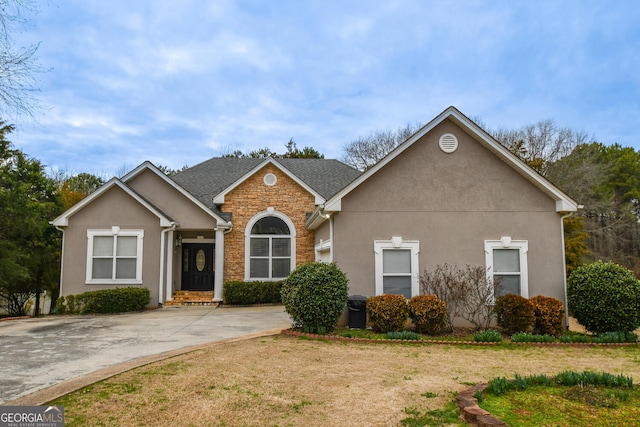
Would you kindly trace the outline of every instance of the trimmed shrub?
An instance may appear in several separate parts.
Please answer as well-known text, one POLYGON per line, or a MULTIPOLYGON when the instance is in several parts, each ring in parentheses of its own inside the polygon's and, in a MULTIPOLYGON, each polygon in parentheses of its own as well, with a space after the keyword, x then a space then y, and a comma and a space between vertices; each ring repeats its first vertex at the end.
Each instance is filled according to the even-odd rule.
POLYGON ((416 332, 424 334, 433 335, 440 331, 446 326, 447 310, 445 302, 440 300, 436 295, 419 295, 411 298, 408 303, 408 313, 416 328, 416 332))
POLYGON ((535 323, 534 324, 534 333, 540 335, 551 335, 555 337, 559 337, 563 333, 566 328, 564 323, 565 317, 564 305, 560 300, 553 298, 539 295, 530 299, 534 306, 535 323))
POLYGON ((535 322, 534 308, 533 303, 526 298, 519 295, 509 293, 496 299, 495 308, 498 325, 504 329, 506 333, 510 335, 517 332, 528 332, 533 326, 535 322))
POLYGON ((55 314, 61 314, 65 313, 74 314, 101 313, 117 313, 139 311, 143 310, 150 300, 150 292, 148 288, 144 287, 127 287, 123 288, 106 289, 86 292, 76 295, 70 295, 66 297, 60 297, 56 303, 55 314))
POLYGON ((383 294, 385 295, 374 296, 367 299, 366 304, 366 309, 369 321, 372 327, 375 332, 385 333, 395 331, 402 331, 406 324, 408 317, 408 308, 406 300, 404 296, 396 294, 383 294))
POLYGON ((346 306, 348 297, 348 279, 335 263, 314 262, 300 265, 283 281, 281 289, 281 298, 287 312, 292 318, 294 327, 300 328, 309 333, 319 333, 323 334, 333 330, 346 306))
POLYGON ((640 284, 631 271, 615 263, 598 261, 598 262, 578 267, 570 276, 568 282, 567 293, 570 312, 584 328, 593 333, 600 333, 618 331, 633 331, 640 326, 640 284))
POLYGON ((281 295, 282 281, 268 282, 254 281, 250 282, 238 281, 229 281, 224 284, 223 295, 223 300, 225 304, 238 305, 264 304, 273 303, 282 303, 281 295))

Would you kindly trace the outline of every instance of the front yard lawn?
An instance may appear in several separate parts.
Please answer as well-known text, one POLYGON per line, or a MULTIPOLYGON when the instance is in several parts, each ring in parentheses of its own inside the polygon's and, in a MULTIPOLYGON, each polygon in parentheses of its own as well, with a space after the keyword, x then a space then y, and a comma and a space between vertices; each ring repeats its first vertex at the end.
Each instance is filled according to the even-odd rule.
POLYGON ((519 346, 476 347, 452 345, 388 345, 336 342, 275 336, 210 347, 127 372, 68 395, 53 403, 65 406, 66 426, 98 425, 215 426, 333 426, 454 425, 457 421, 451 417, 451 402, 457 393, 473 385, 501 376, 544 374, 552 375, 566 370, 582 371, 591 370, 627 375, 640 383, 640 351, 638 347, 559 347, 519 346))

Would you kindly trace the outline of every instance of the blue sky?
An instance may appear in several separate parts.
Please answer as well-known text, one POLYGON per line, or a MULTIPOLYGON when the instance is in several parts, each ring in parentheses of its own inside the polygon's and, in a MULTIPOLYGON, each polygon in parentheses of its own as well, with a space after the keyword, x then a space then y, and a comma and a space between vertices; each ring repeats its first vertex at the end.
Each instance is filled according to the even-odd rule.
POLYGON ((300 148, 310 145, 329 158, 340 158, 344 144, 377 130, 394 130, 408 123, 426 123, 451 104, 490 128, 515 128, 552 118, 557 125, 588 133, 601 143, 640 147, 640 2, 579 0, 555 1, 342 1, 260 0, 251 1, 83 0, 42 1, 39 14, 32 16, 28 27, 15 37, 18 45, 41 42, 38 53, 40 65, 51 70, 40 76, 38 99, 44 110, 35 121, 16 119, 17 131, 9 137, 16 146, 51 168, 110 176, 147 160, 174 168, 195 164, 234 149, 246 151, 263 147, 281 152, 292 137, 300 148))

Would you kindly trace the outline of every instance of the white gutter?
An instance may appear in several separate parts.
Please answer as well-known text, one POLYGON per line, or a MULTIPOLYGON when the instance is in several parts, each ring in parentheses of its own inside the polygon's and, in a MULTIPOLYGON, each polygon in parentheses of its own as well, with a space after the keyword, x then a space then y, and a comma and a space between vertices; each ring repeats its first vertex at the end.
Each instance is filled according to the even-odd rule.
POLYGON ((330 257, 329 261, 333 263, 335 258, 334 253, 335 248, 334 235, 334 220, 332 215, 328 213, 329 217, 329 221, 330 241, 330 257))

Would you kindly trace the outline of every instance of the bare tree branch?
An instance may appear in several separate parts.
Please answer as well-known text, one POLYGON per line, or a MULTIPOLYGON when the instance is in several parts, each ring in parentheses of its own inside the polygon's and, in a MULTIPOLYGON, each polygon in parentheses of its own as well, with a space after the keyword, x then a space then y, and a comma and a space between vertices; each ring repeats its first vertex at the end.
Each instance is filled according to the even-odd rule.
POLYGON ((37 86, 37 75, 47 71, 39 65, 36 54, 40 43, 22 47, 14 45, 12 34, 23 29, 27 21, 26 15, 38 13, 35 2, 31 0, 0 0, 0 115, 5 116, 12 116, 17 117, 26 116, 33 117, 35 112, 39 110, 39 105, 34 95, 39 90, 37 86))

